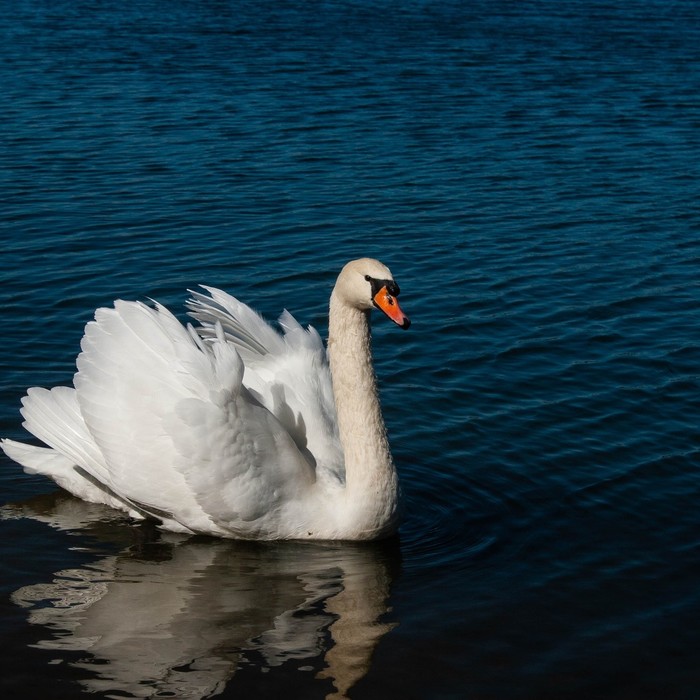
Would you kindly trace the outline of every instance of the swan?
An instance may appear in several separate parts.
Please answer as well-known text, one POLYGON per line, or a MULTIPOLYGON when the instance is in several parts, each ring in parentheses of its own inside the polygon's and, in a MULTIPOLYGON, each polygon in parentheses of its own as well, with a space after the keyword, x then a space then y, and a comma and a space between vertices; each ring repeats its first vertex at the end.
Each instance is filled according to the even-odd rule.
POLYGON ((116 300, 112 308, 99 308, 84 330, 73 387, 30 388, 22 401, 23 426, 46 446, 1 440, 0 447, 28 473, 45 475, 78 498, 120 509, 136 519, 153 518, 166 530, 249 540, 306 539, 329 540, 369 540, 394 534, 399 520, 399 486, 379 402, 371 351, 370 312, 376 307, 404 330, 411 323, 398 304, 399 287, 388 268, 376 259, 364 258, 346 263, 338 276, 330 298, 327 350, 314 328, 304 329, 287 310, 279 319, 281 334, 244 303, 218 289, 204 286, 187 301, 188 312, 198 326, 184 325, 161 304, 116 300))

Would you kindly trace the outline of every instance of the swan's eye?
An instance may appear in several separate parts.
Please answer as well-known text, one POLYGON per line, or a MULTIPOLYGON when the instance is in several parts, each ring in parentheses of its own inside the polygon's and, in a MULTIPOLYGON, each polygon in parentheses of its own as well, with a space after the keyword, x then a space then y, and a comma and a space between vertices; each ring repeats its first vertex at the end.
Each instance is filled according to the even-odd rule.
POLYGON ((372 278, 368 275, 365 275, 365 279, 366 281, 370 281, 370 283, 372 278))

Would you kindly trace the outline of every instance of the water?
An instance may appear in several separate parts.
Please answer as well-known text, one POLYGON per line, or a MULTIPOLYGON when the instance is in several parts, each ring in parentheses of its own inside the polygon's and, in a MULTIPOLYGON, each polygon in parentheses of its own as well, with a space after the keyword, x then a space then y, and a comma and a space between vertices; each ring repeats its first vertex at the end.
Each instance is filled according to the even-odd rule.
POLYGON ((82 329, 96 307, 117 298, 156 298, 182 314, 187 289, 202 283, 227 288, 273 320, 284 307, 325 334, 327 296, 341 264, 360 255, 379 257, 393 269, 414 326, 405 334, 376 318, 374 348, 384 411, 405 495, 406 515, 397 541, 371 545, 253 545, 176 537, 67 497, 2 457, 2 689, 7 696, 118 697, 478 698, 490 699, 697 697, 700 599, 700 340, 697 332, 700 254, 700 9, 694 1, 554 0, 442 2, 108 2, 23 0, 0 8, 3 105, 0 147, 3 342, 0 346, 0 435, 23 439, 18 403, 27 386, 70 384, 82 329))

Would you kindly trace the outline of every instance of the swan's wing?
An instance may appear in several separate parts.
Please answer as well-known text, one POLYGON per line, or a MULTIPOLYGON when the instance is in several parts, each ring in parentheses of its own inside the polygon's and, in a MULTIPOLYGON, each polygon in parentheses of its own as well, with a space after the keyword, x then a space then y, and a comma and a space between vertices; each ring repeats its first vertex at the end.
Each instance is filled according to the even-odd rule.
POLYGON ((116 302, 114 309, 99 309, 95 321, 87 326, 75 381, 79 403, 87 426, 104 455, 110 470, 110 487, 159 517, 168 517, 198 532, 219 528, 242 537, 250 529, 255 530, 278 506, 298 497, 314 480, 314 472, 280 422, 253 398, 242 384, 243 364, 236 350, 221 336, 208 345, 160 305, 152 308, 140 303, 116 302))
POLYGON ((335 481, 343 479, 343 457, 338 432, 330 369, 322 339, 312 326, 305 330, 286 310, 279 319, 283 334, 279 333, 252 309, 235 298, 218 289, 204 287, 210 296, 195 292, 188 303, 190 315, 200 323, 198 331, 205 339, 215 338, 217 325, 221 327, 228 342, 237 349, 245 364, 244 384, 277 418, 287 429, 299 447, 311 453, 317 465, 317 476, 335 481))
MULTIPOLYGON (((172 529, 242 537, 276 535, 275 522, 283 505, 301 500, 316 475, 280 422, 242 386, 243 364, 234 347, 221 337, 207 345, 163 307, 117 301, 113 309, 100 309, 86 328, 75 381, 75 393, 33 391, 25 403, 26 425, 64 459, 46 453, 60 470, 77 463, 92 480, 136 510, 159 518, 172 529), (70 426, 69 414, 77 414, 83 419, 74 423, 83 438, 63 435, 70 426)), ((21 454, 10 444, 9 449, 26 460, 39 459, 38 455, 21 454)))

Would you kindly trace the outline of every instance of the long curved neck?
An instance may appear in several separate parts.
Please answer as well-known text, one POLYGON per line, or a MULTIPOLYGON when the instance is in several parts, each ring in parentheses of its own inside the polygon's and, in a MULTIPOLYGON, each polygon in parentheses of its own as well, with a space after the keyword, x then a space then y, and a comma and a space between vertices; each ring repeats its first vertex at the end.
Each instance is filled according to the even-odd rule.
POLYGON ((372 361, 369 311, 363 311, 343 303, 334 292, 331 296, 329 319, 328 352, 338 419, 339 433, 344 452, 346 475, 346 489, 349 496, 361 499, 368 510, 378 509, 378 518, 393 518, 394 513, 385 512, 396 508, 398 480, 390 452, 386 430, 381 411, 372 361))

